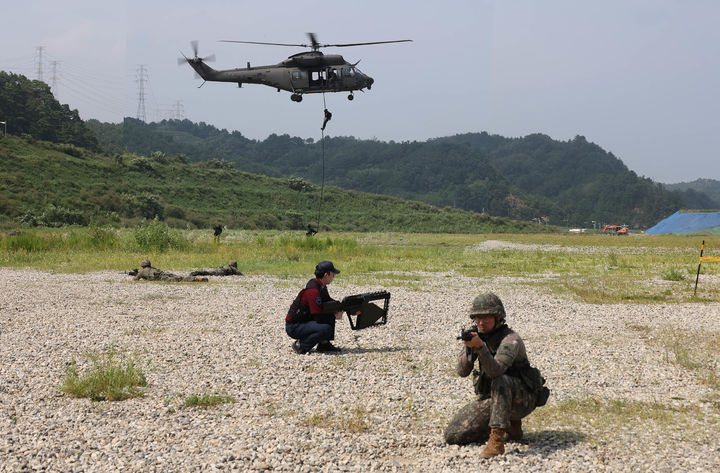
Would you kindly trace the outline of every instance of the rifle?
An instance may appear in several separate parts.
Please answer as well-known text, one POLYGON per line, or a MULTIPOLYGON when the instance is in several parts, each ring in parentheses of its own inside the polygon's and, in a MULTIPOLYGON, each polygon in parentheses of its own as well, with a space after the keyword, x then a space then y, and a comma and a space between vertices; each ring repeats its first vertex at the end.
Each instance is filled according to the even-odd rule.
MULTIPOLYGON (((472 334, 476 333, 479 337, 480 335, 477 328, 473 326, 472 328, 468 329, 462 329, 460 336, 456 337, 457 340, 469 341, 473 339, 472 334)), ((472 348, 466 346, 465 349, 466 356, 469 362, 473 364, 476 357, 476 355, 472 348)))
POLYGON ((330 301, 323 303, 323 312, 328 313, 332 313, 342 311, 346 312, 352 330, 360 330, 369 327, 386 324, 390 297, 390 292, 382 291, 353 295, 345 297, 341 302, 337 301, 330 301), (382 308, 370 301, 383 300, 384 302, 382 308), (355 323, 353 323, 351 316, 359 312, 355 323))
POLYGON ((460 336, 456 337, 457 340, 469 341, 472 340, 472 333, 478 333, 479 336, 479 331, 475 328, 470 328, 472 329, 463 329, 460 336))

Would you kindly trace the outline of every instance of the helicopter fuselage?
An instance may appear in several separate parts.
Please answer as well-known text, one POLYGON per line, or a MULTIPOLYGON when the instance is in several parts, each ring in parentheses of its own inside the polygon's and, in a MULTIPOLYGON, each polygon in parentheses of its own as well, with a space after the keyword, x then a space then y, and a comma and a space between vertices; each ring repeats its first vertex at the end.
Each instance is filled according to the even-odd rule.
POLYGON ((210 67, 198 58, 191 58, 186 60, 200 76, 207 81, 228 82, 237 83, 240 88, 244 84, 260 84, 287 91, 293 94, 291 98, 295 101, 302 101, 302 94, 326 92, 351 92, 350 99, 353 91, 371 88, 374 80, 357 69, 354 65, 349 63, 340 55, 326 55, 318 51, 311 51, 296 54, 275 65, 257 66, 251 67, 249 62, 246 68, 241 68, 222 70, 216 70, 210 67))

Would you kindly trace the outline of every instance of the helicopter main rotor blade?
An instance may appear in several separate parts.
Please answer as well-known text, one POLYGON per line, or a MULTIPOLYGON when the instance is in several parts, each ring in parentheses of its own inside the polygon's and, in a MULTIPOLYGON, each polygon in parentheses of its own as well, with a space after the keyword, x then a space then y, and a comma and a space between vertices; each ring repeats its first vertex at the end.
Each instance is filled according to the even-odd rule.
POLYGON ((365 45, 382 44, 393 43, 408 42, 412 42, 413 40, 404 39, 406 40, 394 40, 388 41, 368 42, 357 43, 337 44, 330 44, 318 45, 318 47, 341 47, 358 46, 365 45))
POLYGON ((311 47, 310 45, 304 44, 295 44, 279 43, 261 42, 249 41, 227 40, 219 40, 219 42, 223 42, 240 43, 247 44, 270 45, 284 46, 299 47, 311 47))
POLYGON ((312 48, 312 49, 316 51, 317 50, 322 46, 317 42, 315 33, 308 32, 307 34, 311 42, 312 48))

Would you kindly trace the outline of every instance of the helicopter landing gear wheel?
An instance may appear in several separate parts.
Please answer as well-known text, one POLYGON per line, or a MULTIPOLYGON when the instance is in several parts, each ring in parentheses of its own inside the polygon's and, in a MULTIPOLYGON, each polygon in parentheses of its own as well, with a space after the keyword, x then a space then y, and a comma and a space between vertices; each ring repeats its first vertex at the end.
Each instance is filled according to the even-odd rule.
POLYGON ((352 93, 348 95, 348 100, 352 101, 354 99, 354 95, 352 93))
POLYGON ((292 101, 297 102, 301 102, 303 98, 302 95, 298 94, 292 94, 290 98, 291 98, 292 101))

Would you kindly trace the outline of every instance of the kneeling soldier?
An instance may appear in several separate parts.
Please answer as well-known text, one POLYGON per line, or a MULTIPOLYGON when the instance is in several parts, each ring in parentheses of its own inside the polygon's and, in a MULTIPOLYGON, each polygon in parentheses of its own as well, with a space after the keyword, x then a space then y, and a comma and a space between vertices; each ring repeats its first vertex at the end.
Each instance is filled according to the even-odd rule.
POLYGON ((522 419, 533 411, 536 406, 544 405, 549 391, 543 385, 545 381, 538 370, 530 366, 523 341, 520 336, 508 327, 505 322, 506 314, 501 300, 494 293, 486 293, 474 298, 469 315, 476 325, 464 333, 463 342, 465 346, 459 358, 456 369, 459 376, 465 377, 473 373, 475 392, 479 397, 459 410, 445 430, 444 437, 448 444, 465 444, 488 440, 480 455, 483 459, 503 454, 505 439, 518 440, 522 438, 522 419), (474 362, 477 358, 479 369, 473 370, 474 362))

